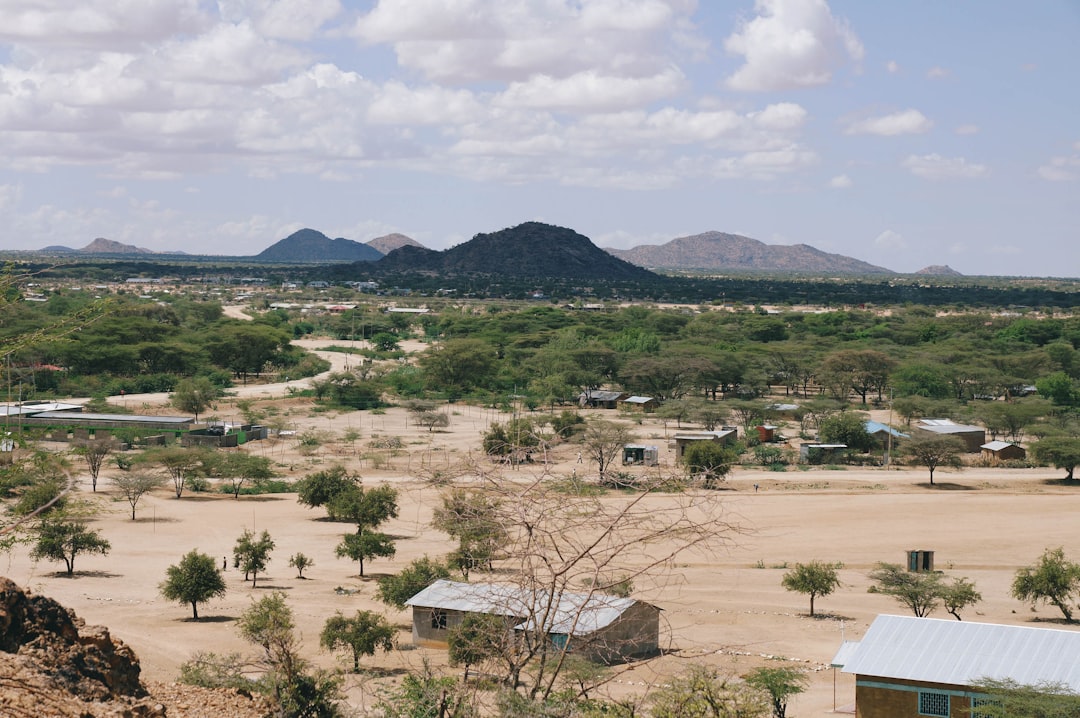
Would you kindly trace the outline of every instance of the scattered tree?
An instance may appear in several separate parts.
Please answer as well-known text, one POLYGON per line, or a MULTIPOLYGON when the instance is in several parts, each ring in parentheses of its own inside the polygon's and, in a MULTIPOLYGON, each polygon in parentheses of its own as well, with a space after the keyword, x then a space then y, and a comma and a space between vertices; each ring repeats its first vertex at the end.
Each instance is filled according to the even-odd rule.
POLYGON ((364 577, 365 560, 382 557, 392 558, 396 552, 392 538, 385 534, 370 531, 365 533, 345 534, 335 550, 337 557, 346 557, 359 563, 359 576, 364 577))
POLYGON ((790 697, 804 692, 808 684, 808 679, 805 673, 801 670, 789 667, 760 667, 750 672, 745 679, 747 684, 768 694, 772 704, 772 710, 774 718, 786 718, 787 703, 790 697))
POLYGON ((696 441, 687 446, 682 459, 690 476, 701 477, 704 488, 713 489, 718 488, 732 469, 738 458, 737 451, 716 441, 696 441))
POLYGON ((298 503, 314 508, 321 506, 329 506, 338 495, 351 490, 360 485, 360 479, 358 475, 349 473, 343 465, 337 464, 326 469, 308 475, 296 482, 295 486, 298 503))
POLYGON ((958 577, 950 584, 943 586, 942 595, 942 602, 946 610, 958 620, 962 620, 960 613, 963 609, 976 604, 982 600, 982 596, 976 589, 974 584, 965 577, 958 577))
POLYGON ((1041 601, 1052 604, 1060 610, 1067 621, 1072 621, 1072 610, 1070 601, 1080 588, 1080 565, 1066 559, 1063 548, 1046 549, 1036 565, 1020 569, 1015 575, 1011 591, 1014 598, 1023 601, 1030 601, 1034 607, 1041 601))
POLYGON ((601 483, 606 481, 606 471, 621 458, 624 446, 632 441, 633 437, 629 430, 623 425, 604 420, 591 420, 588 424, 583 434, 583 447, 588 457, 597 464, 601 483))
POLYGON ((928 467, 930 483, 933 486, 933 477, 935 469, 940 466, 962 467, 961 455, 967 450, 963 441, 955 436, 941 435, 920 436, 916 435, 905 441, 902 448, 905 455, 909 457, 912 463, 928 467))
POLYGON ((213 463, 213 473, 222 478, 225 485, 237 500, 244 484, 249 481, 257 483, 276 476, 269 458, 250 454, 240 451, 217 454, 213 463))
POLYGON ((360 656, 373 656, 378 648, 388 652, 394 648, 395 628, 382 616, 374 612, 360 610, 351 619, 338 612, 326 621, 320 636, 320 643, 323 648, 332 651, 348 648, 352 653, 354 673, 358 673, 360 656))
POLYGON ((485 491, 464 489, 453 489, 444 495, 442 507, 435 509, 432 526, 458 540, 458 547, 450 556, 450 565, 461 571, 466 580, 471 571, 485 566, 489 568, 500 546, 507 539, 506 529, 496 520, 500 507, 498 498, 485 491))
POLYGON ((194 549, 182 558, 179 564, 168 567, 166 580, 158 587, 162 596, 167 600, 191 605, 193 612, 193 619, 198 620, 197 606, 213 597, 222 596, 226 593, 226 585, 224 579, 213 558, 194 549))
POLYGON ((440 579, 448 579, 450 575, 449 568, 443 563, 425 556, 413 561, 398 574, 378 578, 377 584, 376 599, 399 610, 405 609, 407 600, 440 579))
POLYGON ((234 565, 244 571, 246 581, 250 575, 252 582, 252 587, 256 587, 257 575, 265 570, 270 560, 270 553, 276 545, 267 530, 263 530, 258 540, 250 530, 246 529, 236 542, 233 551, 234 565))
POLYGON ((1037 461, 1052 465, 1056 468, 1066 471, 1065 481, 1074 481, 1074 468, 1080 464, 1080 438, 1072 437, 1048 437, 1033 443, 1030 447, 1033 456, 1037 461))
POLYGON ((314 560, 299 552, 291 556, 289 560, 289 566, 297 569, 298 573, 298 578, 303 578, 303 571, 308 568, 314 565, 314 560))
POLYGON ((136 519, 136 507, 143 495, 162 485, 164 478, 156 475, 144 472, 131 472, 129 473, 122 473, 112 478, 112 482, 130 505, 132 520, 136 519))
POLYGON ((796 563, 794 568, 783 576, 782 585, 787 590, 810 595, 810 615, 815 616, 814 605, 816 596, 826 596, 832 594, 841 584, 834 565, 815 560, 806 564, 796 563))
POLYGON ((862 414, 854 412, 843 411, 827 417, 821 421, 819 429, 819 437, 822 442, 844 444, 850 449, 862 452, 868 452, 874 447, 874 441, 866 429, 866 420, 862 414))
POLYGON ((209 449, 201 447, 187 447, 175 445, 172 445, 149 450, 139 457, 140 462, 158 464, 163 468, 173 483, 176 498, 181 498, 188 479, 207 474, 211 463, 212 455, 209 449))
POLYGON ((36 528, 35 544, 30 555, 35 560, 61 561, 65 564, 67 576, 73 575, 75 558, 80 554, 96 554, 107 555, 112 545, 96 531, 88 528, 84 520, 61 516, 54 517, 50 516, 43 519, 36 528))
POLYGON ((212 384, 207 377, 195 377, 190 379, 184 379, 177 383, 171 397, 172 405, 181 411, 193 413, 195 421, 198 422, 199 414, 209 408, 213 408, 213 402, 220 394, 220 390, 212 384))
POLYGON ((762 718, 768 715, 769 709, 762 692, 742 682, 723 677, 715 669, 696 664, 684 673, 673 678, 664 686, 653 693, 651 697, 652 709, 650 713, 651 718, 762 718))
POLYGON ((106 436, 82 441, 76 444, 72 451, 85 460, 92 480, 92 489, 95 493, 101 467, 105 459, 111 452, 113 448, 113 440, 111 436, 106 436))
POLYGON ((464 681, 468 682, 470 667, 479 665, 488 660, 494 660, 512 653, 512 631, 505 617, 488 614, 470 613, 464 616, 461 623, 448 631, 448 657, 450 666, 464 666, 464 681))
POLYGON ((868 575, 874 583, 871 587, 872 591, 890 596, 912 611, 916 617, 926 617, 940 605, 943 586, 940 574, 929 572, 909 572, 902 565, 879 562, 877 568, 868 575))

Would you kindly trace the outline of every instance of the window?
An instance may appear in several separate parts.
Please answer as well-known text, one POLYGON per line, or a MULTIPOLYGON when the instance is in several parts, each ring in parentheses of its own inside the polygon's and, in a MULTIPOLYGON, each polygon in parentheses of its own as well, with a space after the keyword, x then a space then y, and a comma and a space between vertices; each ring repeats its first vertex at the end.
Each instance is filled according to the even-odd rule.
POLYGON ((445 610, 433 609, 431 612, 431 628, 438 630, 447 630, 447 614, 445 610))
POLYGON ((989 718, 994 715, 1000 715, 1000 711, 991 712, 978 710, 984 707, 998 707, 1002 704, 997 699, 984 696, 973 696, 971 699, 971 709, 970 718, 989 718))
POLYGON ((934 716, 945 718, 950 717, 950 698, 948 694, 936 692, 925 692, 919 691, 919 715, 934 716))

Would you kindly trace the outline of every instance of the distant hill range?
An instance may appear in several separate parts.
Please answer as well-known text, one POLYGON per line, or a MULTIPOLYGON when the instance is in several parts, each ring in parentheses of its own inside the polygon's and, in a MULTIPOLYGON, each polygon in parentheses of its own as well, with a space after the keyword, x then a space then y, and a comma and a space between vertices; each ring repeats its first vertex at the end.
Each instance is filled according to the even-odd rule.
POLYGON ((654 269, 699 270, 742 270, 840 274, 895 274, 893 271, 842 255, 826 253, 808 245, 770 245, 744 236, 711 231, 700 234, 678 238, 661 245, 640 245, 627 250, 608 248, 611 254, 639 266, 654 269))
POLYGON ((917 275, 940 276, 938 277, 949 276, 960 277, 965 275, 947 265, 929 265, 913 273, 917 275))
POLYGON ((616 257, 593 244, 588 238, 570 229, 537 222, 529 222, 491 233, 476 234, 471 240, 441 252, 410 245, 394 250, 374 266, 380 271, 390 273, 418 272, 445 275, 489 274, 521 277, 612 280, 656 278, 653 273, 616 257))
POLYGON ((383 253, 368 245, 344 238, 331 239, 317 230, 305 228, 297 231, 272 245, 254 257, 258 260, 280 262, 334 262, 377 261, 383 257, 383 253))

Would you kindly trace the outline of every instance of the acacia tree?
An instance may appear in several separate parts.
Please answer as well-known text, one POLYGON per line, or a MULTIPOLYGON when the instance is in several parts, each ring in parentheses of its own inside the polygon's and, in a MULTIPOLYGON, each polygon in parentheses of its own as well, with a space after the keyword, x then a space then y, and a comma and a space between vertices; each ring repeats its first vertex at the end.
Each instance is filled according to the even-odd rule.
POLYGON ((1012 595, 1020 601, 1029 601, 1035 606, 1041 601, 1052 604, 1060 610, 1066 620, 1072 621, 1072 611, 1070 601, 1080 588, 1080 565, 1066 559, 1063 548, 1046 549, 1036 564, 1019 570, 1015 575, 1011 590, 1012 595))
POLYGON ((796 563, 794 568, 783 576, 782 585, 787 590, 810 595, 810 616, 815 616, 814 605, 816 596, 827 596, 834 592, 841 584, 834 565, 820 561, 815 560, 806 564, 796 563))
POLYGON ((225 485, 237 500, 242 487, 249 481, 257 483, 276 476, 269 458, 238 451, 215 455, 212 471, 215 475, 221 477, 225 485))
POLYGON ((450 571, 446 565, 425 555, 413 561, 397 574, 378 578, 377 584, 376 599, 399 610, 405 609, 407 600, 438 580, 450 578, 450 571))
POLYGON ((682 459, 691 477, 701 477, 703 488, 717 489, 731 471, 738 458, 737 451, 716 441, 696 441, 687 447, 682 459))
POLYGON ((909 572, 902 565, 879 562, 877 568, 868 575, 875 583, 871 587, 871 591, 890 596, 911 610, 916 617, 925 617, 942 604, 957 620, 961 620, 960 611, 981 601, 982 597, 973 584, 963 577, 953 579, 950 583, 946 583, 942 574, 930 572, 909 572))
POLYGON ((359 673, 359 661, 361 656, 372 656, 380 647, 385 653, 393 649, 396 630, 384 617, 374 612, 361 610, 352 617, 347 617, 339 612, 326 620, 320 636, 320 646, 331 651, 342 649, 347 649, 351 651, 353 662, 353 673, 359 673))
POLYGON ((471 571, 486 566, 490 571, 494 557, 507 535, 506 529, 495 522, 499 510, 498 499, 483 491, 456 488, 443 495, 441 507, 435 509, 431 526, 458 540, 458 548, 450 554, 449 563, 461 572, 467 580, 471 571))
POLYGON ((156 475, 144 472, 132 472, 128 473, 122 473, 112 478, 112 482, 131 506, 131 515, 133 522, 136 517, 136 507, 143 495, 162 485, 164 478, 156 475))
POLYGON ((246 581, 250 575, 253 589, 256 585, 258 572, 265 571, 267 565, 270 561, 270 554, 276 545, 267 530, 263 530, 260 536, 256 538, 253 532, 245 528, 244 532, 236 541, 233 551, 234 565, 244 571, 246 581))
POLYGON ((471 667, 480 665, 486 661, 514 654, 507 642, 513 639, 511 629, 505 617, 486 614, 472 613, 465 615, 460 624, 450 629, 447 636, 449 664, 454 667, 464 666, 463 680, 467 683, 471 667))
POLYGON ((194 413, 194 418, 197 423, 199 415, 208 408, 213 408, 213 402, 221 393, 219 389, 212 384, 208 378, 200 376, 182 380, 177 383, 171 396, 171 402, 179 411, 194 413))
POLYGON ((113 448, 113 440, 111 436, 107 436, 81 441, 71 451, 85 460, 92 480, 92 490, 96 492, 99 473, 105 459, 111 452, 113 448))
POLYGON ((772 705, 773 718, 786 718, 787 703, 790 697, 804 692, 809 682, 805 672, 796 668, 786 667, 760 667, 750 672, 745 679, 747 684, 768 694, 772 705))
POLYGON ((80 554, 95 554, 107 555, 112 545, 96 531, 88 528, 85 521, 81 519, 62 516, 49 516, 41 520, 35 531, 35 543, 30 555, 35 560, 45 559, 50 561, 65 562, 67 576, 73 575, 75 558, 80 554))
POLYGON ((947 466, 958 467, 962 466, 961 456, 966 450, 963 441, 955 436, 943 435, 932 435, 922 436, 916 435, 905 441, 902 448, 904 454, 908 456, 911 462, 928 467, 930 484, 934 484, 933 475, 936 468, 940 466, 947 466))
POLYGON ((226 585, 220 570, 212 557, 193 549, 182 558, 179 564, 168 567, 166 580, 158 586, 162 596, 167 600, 191 605, 194 620, 198 620, 197 605, 214 597, 223 596, 226 592, 226 585))
POLYGON ((181 498, 187 481, 194 477, 207 474, 210 470, 212 456, 211 451, 203 447, 188 447, 173 445, 148 450, 137 459, 141 463, 157 464, 165 471, 172 482, 176 498, 181 498))
POLYGON ((1074 481, 1074 468, 1080 464, 1080 438, 1070 437, 1047 437, 1032 444, 1030 448, 1033 456, 1038 461, 1052 465, 1056 468, 1066 471, 1065 481, 1074 481))
POLYGON ((632 434, 625 426, 606 420, 593 420, 588 423, 583 435, 583 445, 585 453, 597 464, 601 484, 606 481, 606 473, 615 462, 620 460, 624 446, 633 440, 632 434))
POLYGON ((359 563, 361 578, 364 574, 365 560, 380 557, 394 557, 395 551, 392 537, 374 530, 388 520, 398 516, 397 490, 385 485, 368 489, 358 484, 337 494, 327 507, 334 520, 356 523, 356 533, 345 535, 335 550, 338 557, 346 557, 359 563))

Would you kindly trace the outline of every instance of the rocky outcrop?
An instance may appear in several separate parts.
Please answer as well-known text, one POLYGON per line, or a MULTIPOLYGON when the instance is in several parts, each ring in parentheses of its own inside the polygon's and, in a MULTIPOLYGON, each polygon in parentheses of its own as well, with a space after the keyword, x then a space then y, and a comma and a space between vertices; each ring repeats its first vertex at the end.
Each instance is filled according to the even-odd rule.
POLYGON ((140 680, 141 669, 137 656, 123 641, 112 637, 106 627, 88 626, 72 612, 50 598, 29 594, 7 578, 0 577, 0 716, 15 718, 147 718, 155 717, 190 718, 228 715, 247 718, 267 715, 266 705, 232 691, 212 691, 184 686, 157 685, 152 696, 140 680))

